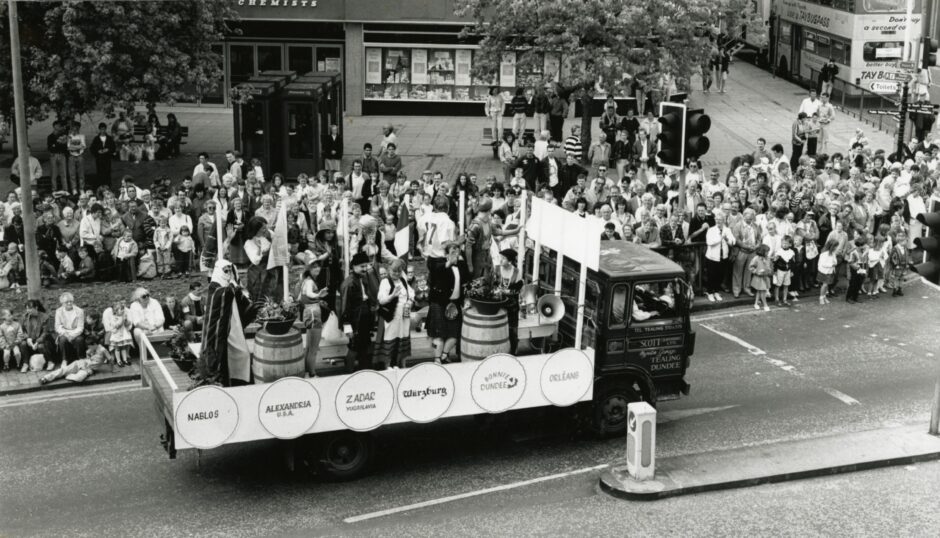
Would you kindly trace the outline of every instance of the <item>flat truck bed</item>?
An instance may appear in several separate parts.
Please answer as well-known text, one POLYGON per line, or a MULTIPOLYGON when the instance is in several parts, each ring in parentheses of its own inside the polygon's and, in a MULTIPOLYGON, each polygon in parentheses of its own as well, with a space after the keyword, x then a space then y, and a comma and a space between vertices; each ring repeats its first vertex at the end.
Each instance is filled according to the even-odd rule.
MULTIPOLYGON (((346 352, 345 342, 326 342, 321 345, 319 363, 337 373, 309 379, 289 377, 269 383, 232 387, 208 386, 190 390, 191 380, 169 359, 159 357, 148 341, 149 360, 143 361, 142 374, 143 384, 152 388, 158 413, 166 429, 164 443, 172 458, 176 449, 209 449, 225 444, 273 438, 291 439, 310 434, 341 431, 364 432, 395 423, 412 422, 424 423, 447 417, 492 413, 542 406, 568 406, 592 399, 594 351, 568 348, 555 353, 520 356, 497 354, 480 361, 441 365, 426 361, 407 368, 378 371, 367 370, 345 375, 341 365, 332 365, 331 361, 344 359, 346 352)), ((555 332, 555 325, 525 319, 520 322, 520 338, 547 337, 555 332)), ((412 340, 417 352, 430 357, 429 338, 425 335, 416 335, 412 340)))

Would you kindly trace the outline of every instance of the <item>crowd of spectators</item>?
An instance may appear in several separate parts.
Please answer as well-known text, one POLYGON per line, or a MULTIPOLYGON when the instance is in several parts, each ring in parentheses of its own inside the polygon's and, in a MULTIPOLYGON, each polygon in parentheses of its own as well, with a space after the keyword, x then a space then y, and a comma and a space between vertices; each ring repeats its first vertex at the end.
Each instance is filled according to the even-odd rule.
MULTIPOLYGON (((288 183, 280 173, 268 174, 257 159, 246 161, 236 150, 226 153, 224 163, 200 152, 192 173, 177 181, 161 176, 145 189, 128 175, 114 191, 109 186, 34 194, 38 244, 43 286, 61 286, 67 283, 188 277, 193 271, 208 271, 221 256, 248 271, 245 284, 253 299, 281 297, 278 271, 266 269, 279 207, 286 206, 287 237, 293 262, 307 267, 299 299, 321 309, 312 324, 318 328, 330 311, 355 328, 360 305, 365 304, 372 310, 401 298, 398 313, 418 306, 415 288, 426 289, 430 310, 428 313, 429 334, 435 338, 436 358, 445 362, 456 341, 449 304, 462 294, 459 283, 509 268, 506 252, 516 247, 522 204, 527 194, 541 198, 580 215, 595 215, 606 222, 601 240, 634 241, 671 257, 686 270, 690 282, 710 301, 722 301, 729 294, 755 296, 755 308, 770 308, 768 299, 787 307, 800 293, 820 287, 820 303, 841 292, 850 303, 887 292, 903 294, 900 283, 909 263, 913 240, 923 233, 915 217, 940 198, 940 146, 913 140, 902 155, 872 148, 860 130, 845 149, 828 154, 824 127, 835 118, 825 104, 804 103, 797 122, 804 122, 806 113, 818 116, 821 108, 829 120, 814 132, 823 140, 807 143, 810 130, 795 127, 789 158, 781 142, 769 146, 762 137, 751 151, 734 159, 728 170, 706 169, 697 161, 688 162, 682 196, 678 176, 656 166, 656 136, 660 126, 652 114, 619 116, 609 101, 599 122, 602 133, 587 150, 589 164, 583 164, 579 126, 563 140, 545 128, 527 139, 522 122, 499 142, 498 154, 504 174, 482 177, 466 172, 450 179, 437 170, 408 179, 397 151, 397 134, 386 125, 381 147, 365 144, 361 155, 346 159, 348 167, 341 169, 325 169, 288 183), (345 282, 341 234, 345 221, 350 237, 351 277, 374 274, 366 297, 354 297, 361 289, 345 282), (414 277, 414 267, 404 267, 394 260, 427 260, 427 281, 420 287, 414 277), (396 242, 397 231, 410 229, 410 242, 396 242), (463 191, 467 208, 461 219, 458 201, 463 191), (464 237, 455 230, 458 222, 467 223, 464 237), (222 240, 218 236, 217 219, 222 218, 222 240)), ((17 192, 0 205, 0 289, 26 282, 21 246, 25 235, 17 192)), ((44 349, 50 365, 83 356, 78 339, 85 331, 66 292, 44 349)), ((26 366, 36 347, 41 304, 27 310, 19 334, 4 318, 1 345, 5 363, 26 366)), ((134 317, 139 295, 124 318, 115 304, 109 319, 124 319, 128 330, 154 330, 147 318, 134 317)), ((120 329, 121 337, 101 339, 120 365, 130 360, 126 347, 134 344, 120 329)), ((323 162, 331 168, 344 168, 335 157, 340 142, 335 128, 323 162)), ((399 364, 403 346, 385 345, 386 364, 399 364)), ((374 337, 381 342, 383 330, 359 338, 362 355, 374 337)), ((403 338, 400 326, 388 327, 395 338, 403 338)))

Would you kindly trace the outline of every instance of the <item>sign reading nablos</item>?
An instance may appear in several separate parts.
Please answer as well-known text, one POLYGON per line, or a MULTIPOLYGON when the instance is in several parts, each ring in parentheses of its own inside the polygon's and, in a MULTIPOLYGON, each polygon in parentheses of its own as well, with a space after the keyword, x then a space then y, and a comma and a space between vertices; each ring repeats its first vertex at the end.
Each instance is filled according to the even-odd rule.
POLYGON ((363 432, 385 425, 407 422, 428 423, 442 418, 490 413, 551 405, 565 407, 590 399, 594 378, 593 351, 568 348, 552 354, 518 357, 507 354, 495 354, 482 361, 444 366, 428 362, 406 369, 378 371, 367 370, 345 375, 306 379, 287 377, 270 384, 223 388, 211 386, 174 394, 176 443, 178 448, 211 449, 226 443, 242 442, 268 438, 293 439, 307 434, 348 429, 363 432))

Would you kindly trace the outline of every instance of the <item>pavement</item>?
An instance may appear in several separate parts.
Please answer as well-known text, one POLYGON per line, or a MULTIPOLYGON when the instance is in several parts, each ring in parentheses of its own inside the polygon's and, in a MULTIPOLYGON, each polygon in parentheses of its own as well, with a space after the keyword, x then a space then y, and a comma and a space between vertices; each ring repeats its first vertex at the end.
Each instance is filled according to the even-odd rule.
POLYGON ((635 479, 629 474, 626 464, 612 466, 601 475, 599 482, 602 489, 613 496, 628 500, 654 500, 683 495, 809 478, 940 459, 940 437, 928 434, 923 425, 880 429, 816 438, 788 441, 767 445, 676 456, 655 461, 655 478, 641 481, 635 479))
MULTIPOLYGON (((0 459, 0 536, 344 536, 617 535, 660 536, 932 536, 940 526, 940 511, 930 508, 940 496, 940 462, 924 462, 877 470, 671 498, 653 503, 625 503, 600 491, 597 482, 609 462, 624 460, 625 439, 596 440, 579 433, 562 410, 502 415, 493 429, 480 429, 469 419, 378 430, 379 458, 371 474, 353 482, 338 483, 289 471, 281 464, 281 442, 268 441, 227 446, 205 452, 183 451, 171 461, 158 443, 161 429, 149 390, 130 382, 0 398, 0 445, 7 457, 0 459)), ((837 300, 826 307, 810 301, 765 313, 748 308, 695 315, 696 349, 686 378, 693 388, 689 396, 658 405, 657 457, 663 462, 675 457, 877 430, 925 429, 938 366, 936 319, 940 319, 940 291, 913 282, 900 298, 879 298, 853 306, 837 300)))
MULTIPOLYGON (((710 133, 711 149, 702 161, 705 166, 724 169, 735 156, 752 152, 758 137, 766 138, 769 146, 779 142, 789 151, 790 129, 806 91, 799 86, 779 78, 745 62, 739 61, 734 64, 725 94, 692 92, 691 106, 704 108, 713 120, 710 133)), ((409 177, 417 177, 424 169, 441 170, 448 179, 460 172, 475 172, 481 177, 502 173, 500 162, 493 158, 491 148, 482 144, 482 128, 487 125, 485 117, 359 116, 346 116, 343 128, 345 149, 344 166, 349 166, 365 142, 379 144, 384 124, 396 126, 404 169, 409 177)), ((224 151, 234 146, 232 109, 207 107, 157 107, 159 115, 174 112, 190 131, 182 156, 174 160, 136 165, 116 164, 112 175, 128 173, 134 176, 139 184, 146 185, 161 174, 177 177, 190 173, 197 160, 196 153, 208 151, 216 162, 222 162, 224 151)), ((831 138, 830 152, 847 152, 849 140, 856 128, 862 128, 875 148, 891 148, 894 143, 890 135, 876 130, 853 117, 839 114, 830 128, 831 138)), ((31 124, 28 139, 48 172, 45 138, 51 131, 51 120, 31 124)), ((9 181, 9 163, 0 168, 0 196, 14 187, 9 181)), ((86 125, 95 125, 104 118, 93 114, 86 125)), ((566 120, 565 129, 581 122, 573 116, 566 120)), ((93 163, 86 159, 86 174, 93 174, 93 163)), ((596 140, 600 131, 596 121, 592 139, 596 140)), ((693 77, 692 88, 700 88, 699 80, 693 77)))

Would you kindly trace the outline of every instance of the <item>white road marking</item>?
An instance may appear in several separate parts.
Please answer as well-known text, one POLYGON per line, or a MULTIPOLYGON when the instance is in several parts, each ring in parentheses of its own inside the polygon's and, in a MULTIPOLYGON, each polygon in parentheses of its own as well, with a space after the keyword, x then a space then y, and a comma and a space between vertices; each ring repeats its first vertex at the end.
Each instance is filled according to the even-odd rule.
POLYGON ((407 505, 399 507, 368 513, 343 519, 344 523, 355 523, 387 516, 422 508, 443 504, 459 500, 518 488, 544 482, 596 471, 607 468, 608 464, 604 464, 536 478, 532 479, 454 495, 407 505))
POLYGON ((52 402, 107 395, 111 395, 142 390, 147 390, 147 387, 140 386, 139 382, 130 382, 131 386, 126 384, 94 387, 90 387, 64 393, 58 393, 47 391, 41 391, 24 394, 5 397, 0 401, 0 408, 17 407, 52 402))
MULTIPOLYGON (((796 367, 784 361, 767 356, 766 352, 736 336, 713 327, 706 324, 700 324, 700 326, 726 339, 739 345, 755 356, 762 356, 765 362, 790 374, 798 377, 805 378, 805 374, 796 369, 796 367)), ((860 405, 859 401, 835 389, 827 387, 820 387, 824 392, 848 405, 860 405)))
POLYGON ((718 313, 705 313, 698 315, 691 316, 691 322, 698 322, 747 315, 754 315, 762 313, 754 310, 752 306, 742 307, 729 310, 725 310, 718 313))
POLYGON ((858 405, 861 403, 859 401, 835 389, 829 388, 824 387, 823 390, 828 394, 848 405, 858 405))
POLYGON ((717 412, 738 407, 738 405, 730 405, 728 406, 705 408, 685 409, 665 411, 657 413, 657 423, 661 424, 705 414, 717 412))
MULTIPOLYGON (((704 328, 724 338, 745 348, 753 355, 766 355, 766 352, 729 333, 725 332, 706 324, 699 324, 704 328)), ((778 362, 782 363, 782 361, 774 361, 778 362)), ((775 366, 779 366, 778 364, 774 364, 775 366)))

